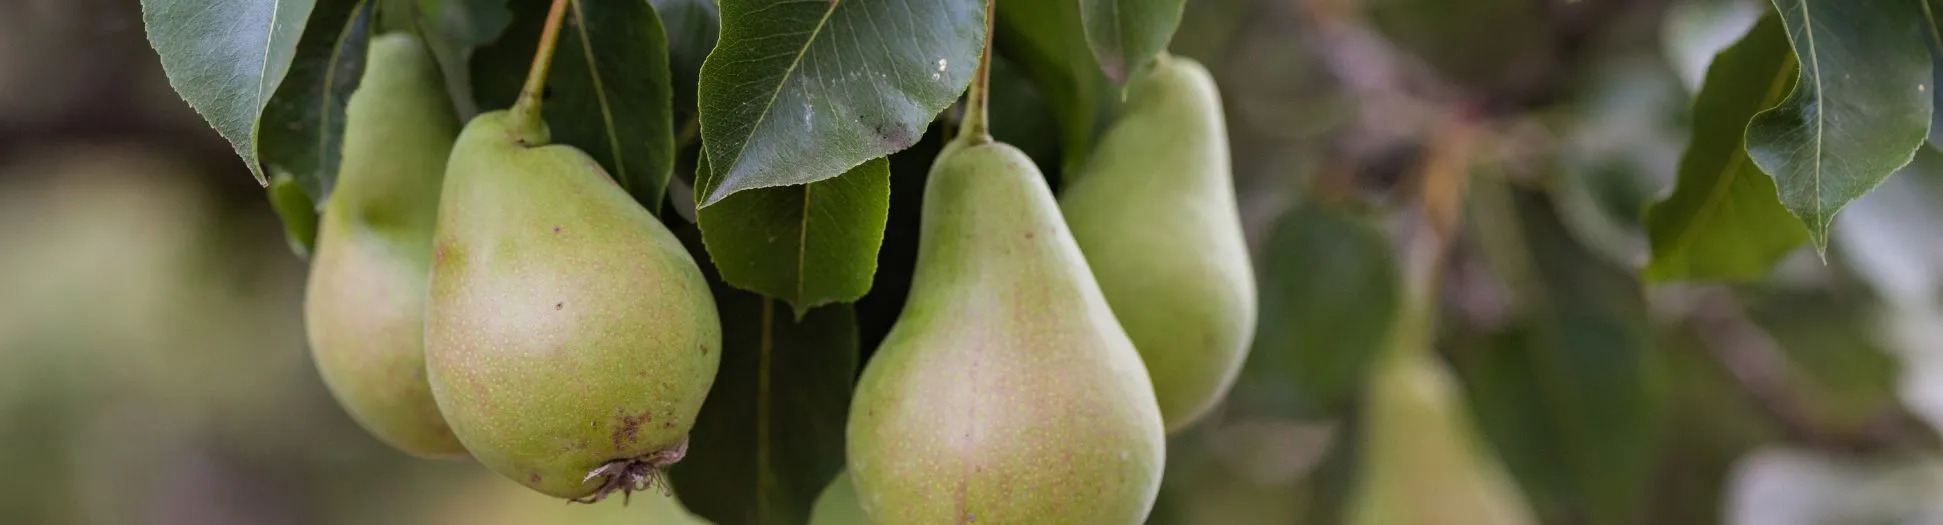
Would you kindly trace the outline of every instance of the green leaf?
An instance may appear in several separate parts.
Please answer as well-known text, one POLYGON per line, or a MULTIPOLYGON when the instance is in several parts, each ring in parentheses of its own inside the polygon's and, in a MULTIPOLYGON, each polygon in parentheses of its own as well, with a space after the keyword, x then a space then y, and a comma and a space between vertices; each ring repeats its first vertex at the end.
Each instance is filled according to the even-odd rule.
POLYGON ((1507 247, 1485 256, 1492 272, 1511 289, 1516 316, 1507 329, 1455 336, 1451 350, 1464 376, 1480 425, 1548 522, 1638 523, 1640 506, 1652 477, 1663 431, 1666 402, 1663 366, 1652 350, 1646 304, 1640 285, 1626 270, 1609 264, 1573 240, 1551 204, 1536 193, 1515 194, 1501 183, 1475 183, 1472 214, 1482 245, 1507 247), (1583 520, 1564 520, 1561 516, 1580 516, 1583 520))
POLYGON ((313 251, 318 228, 318 213, 314 200, 307 194, 305 189, 288 173, 278 173, 272 177, 272 181, 267 190, 269 201, 285 227, 286 240, 293 252, 301 258, 307 259, 309 254, 313 251))
MULTIPOLYGON (((858 300, 870 289, 889 213, 889 164, 886 158, 872 159, 835 178, 800 185, 744 191, 698 212, 698 221, 711 259, 730 285, 789 302, 798 317, 817 305, 858 300)), ((720 181, 704 160, 697 166, 697 196, 704 194, 720 181)))
POLYGON ((150 44, 160 56, 163 69, 172 87, 228 141, 261 184, 269 184, 258 154, 258 122, 297 54, 298 41, 317 0, 142 0, 143 21, 150 44))
POLYGON ((1304 202, 1279 217, 1267 244, 1261 279, 1261 320, 1256 340, 1231 399, 1239 405, 1286 404, 1252 411, 1292 417, 1343 416, 1347 399, 1362 385, 1371 363, 1388 340, 1388 331, 1400 307, 1399 275, 1388 238, 1370 220, 1326 203, 1304 202))
POLYGON ((996 44, 999 52, 1019 65, 1033 81, 1050 106, 1058 123, 1062 152, 1061 173, 1075 174, 1089 152, 1095 132, 1104 124, 1104 117, 1118 99, 1116 86, 1105 75, 1092 53, 1081 26, 1078 2, 1065 1, 1000 1, 997 7, 996 44))
POLYGON ((1933 89, 1943 85, 1943 8, 1939 8, 1936 0, 1918 0, 1927 20, 1924 26, 1926 44, 1930 54, 1932 70, 1931 94, 1932 100, 1932 111, 1929 141, 1936 148, 1943 149, 1943 112, 1935 111, 1934 107, 1943 107, 1943 89, 1933 89))
POLYGON ((417 0, 416 25, 439 64, 458 115, 468 121, 480 111, 474 98, 473 87, 469 65, 476 48, 494 43, 512 22, 512 13, 506 6, 507 0, 417 0))
MULTIPOLYGON (((553 58, 543 110, 554 142, 575 146, 592 156, 630 194, 650 211, 659 214, 675 158, 672 104, 667 44, 654 9, 644 1, 573 1, 553 58)), ((503 109, 512 106, 525 80, 549 2, 524 1, 515 3, 514 23, 495 44, 479 49, 471 66, 481 110, 503 109)))
POLYGON ((687 457, 670 471, 688 509, 721 525, 805 524, 817 494, 843 468, 845 425, 858 358, 857 320, 849 304, 819 308, 794 321, 780 312, 776 301, 718 285, 715 291, 724 326, 724 346, 721 369, 690 435, 695 445, 687 457))
POLYGON ((1921 11, 1904 1, 1773 0, 1783 19, 1800 68, 1794 89, 1780 105, 1756 115, 1746 130, 1749 157, 1776 181, 1782 203, 1805 224, 1819 252, 1827 247, 1827 229, 1840 209, 1868 192, 1909 161, 1928 135, 1932 109, 1930 63, 1922 42, 1921 11))
POLYGON ((316 7, 298 45, 290 70, 264 109, 259 127, 258 147, 262 162, 275 174, 292 177, 308 194, 328 198, 336 176, 341 150, 345 108, 349 97, 361 78, 374 7, 368 0, 326 1, 316 7))
POLYGON ((1660 282, 1683 280, 1743 280, 1763 277, 1778 260, 1808 239, 1807 233, 1780 202, 1773 180, 1761 173, 1744 148, 1742 131, 1755 114, 1779 101, 1796 68, 1779 18, 1765 16, 1741 41, 1720 53, 1709 68, 1703 85, 1694 102, 1692 131, 1672 194, 1646 208, 1645 221, 1653 255, 1644 272, 1649 280, 1660 282))
POLYGON ((1132 71, 1146 64, 1167 47, 1180 21, 1186 0, 1078 0, 1085 35, 1095 56, 1106 75, 1123 85, 1132 71))
POLYGON ((418 0, 419 17, 423 17, 418 22, 420 29, 435 31, 449 41, 468 48, 482 46, 493 43, 503 34, 512 21, 512 13, 506 6, 508 0, 418 0))
POLYGON ((939 0, 920 2, 876 0, 817 2, 771 0, 721 0, 721 40, 702 66, 700 77, 700 121, 705 153, 720 179, 708 192, 698 194, 698 204, 709 207, 735 193, 751 189, 805 184, 838 176, 869 160, 909 147, 920 138, 927 124, 962 93, 970 81, 986 37, 986 2, 978 0, 939 0))
POLYGON ((718 38, 720 18, 719 10, 714 0, 650 0, 665 28, 669 45, 670 65, 672 83, 675 88, 674 103, 677 113, 685 115, 683 119, 692 118, 696 111, 699 71, 705 59, 715 46, 718 38))

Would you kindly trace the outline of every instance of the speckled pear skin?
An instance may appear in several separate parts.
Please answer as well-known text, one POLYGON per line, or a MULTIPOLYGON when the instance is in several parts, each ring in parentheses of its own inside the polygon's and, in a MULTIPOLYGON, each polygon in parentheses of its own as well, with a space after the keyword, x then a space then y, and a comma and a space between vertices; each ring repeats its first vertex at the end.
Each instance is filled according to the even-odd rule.
POLYGON ((1148 366, 1169 432, 1178 432, 1202 418, 1226 396, 1247 356, 1257 321, 1257 291, 1233 187, 1225 125, 1216 85, 1205 68, 1188 58, 1164 56, 1129 82, 1125 106, 1075 180, 1061 195, 1062 210, 1112 309, 1148 366))
POLYGON ((1165 451, 1160 414, 1146 370, 1107 306, 1038 169, 1016 148, 987 140, 946 148, 932 167, 923 200, 919 252, 908 302, 886 339, 864 370, 850 410, 847 431, 848 468, 859 503, 873 522, 887 524, 991 523, 1138 524, 1150 513, 1161 479, 1165 451))
POLYGON ((323 211, 304 304, 308 340, 314 360, 327 387, 354 420, 380 440, 404 452, 420 457, 458 457, 466 454, 436 407, 425 373, 423 319, 433 231, 447 156, 460 127, 443 88, 436 65, 422 44, 410 35, 388 34, 371 38, 363 77, 348 102, 341 161, 335 189, 323 211))
POLYGON ((545 127, 521 128, 509 112, 483 113, 466 126, 452 152, 438 220, 427 327, 427 357, 433 393, 457 436, 484 466, 540 492, 562 498, 585 498, 600 488, 601 480, 583 478, 610 461, 645 457, 684 441, 717 373, 722 343, 716 308, 699 267, 670 231, 618 187, 593 159, 569 145, 548 145, 545 127))

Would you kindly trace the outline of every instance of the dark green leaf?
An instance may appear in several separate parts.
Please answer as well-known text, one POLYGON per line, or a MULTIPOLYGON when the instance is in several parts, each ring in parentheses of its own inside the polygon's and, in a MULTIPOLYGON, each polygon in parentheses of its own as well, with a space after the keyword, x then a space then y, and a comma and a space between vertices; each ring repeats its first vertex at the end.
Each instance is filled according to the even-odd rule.
POLYGON ((1868 192, 1909 161, 1928 135, 1932 109, 1930 61, 1923 44, 1922 16, 1916 5, 1904 1, 1773 0, 1783 19, 1800 68, 1793 90, 1780 105, 1757 114, 1746 129, 1748 152, 1754 163, 1776 180, 1782 203, 1806 225, 1818 251, 1827 248, 1827 229, 1840 209, 1868 192))
MULTIPOLYGON (((837 177, 807 184, 745 191, 697 212, 710 257, 729 285, 789 302, 798 316, 820 304, 856 301, 870 289, 889 213, 889 163, 883 157, 866 162, 837 177)), ((697 196, 718 182, 710 165, 702 161, 697 168, 697 196)))
POLYGON ((1003 55, 1019 65, 1033 81, 1050 106, 1058 123, 1062 153, 1061 172, 1075 173, 1090 150, 1094 132, 1102 125, 1102 117, 1117 99, 1117 87, 1104 74, 1084 37, 1077 2, 1066 1, 1002 1, 998 3, 995 45, 1003 55))
POLYGON ((280 173, 272 177, 272 181, 268 188, 268 197, 274 210, 280 218, 285 227, 286 239, 292 251, 301 258, 308 258, 314 247, 318 226, 318 213, 314 201, 294 178, 287 174, 280 173))
POLYGON ((258 152, 258 121, 290 67, 300 39, 316 0, 142 0, 143 21, 150 44, 160 56, 163 68, 171 86, 231 144, 261 184, 268 184, 258 152))
POLYGON ((1760 21, 1741 41, 1725 50, 1714 60, 1693 106, 1693 127, 1672 194, 1648 207, 1645 218, 1653 256, 1645 271, 1649 280, 1665 282, 1692 279, 1750 279, 1763 277, 1780 258, 1808 239, 1806 230, 1793 220, 1779 200, 1773 180, 1761 173, 1744 150, 1742 130, 1757 112, 1778 102, 1796 69, 1779 19, 1769 16, 1760 21))
POLYGON ((1096 58, 1107 76, 1124 85, 1132 71, 1143 66, 1159 53, 1165 50, 1180 21, 1185 0, 1079 0, 1084 33, 1096 58))
POLYGON ((849 304, 818 308, 795 322, 779 310, 777 301, 716 284, 715 294, 724 325, 724 346, 721 369, 691 433, 692 451, 670 472, 684 502, 694 512, 722 525, 788 524, 799 525, 806 522, 815 497, 843 467, 845 426, 854 376, 858 366, 858 343, 855 316, 849 304))
POLYGON ((1386 341, 1390 326, 1399 308, 1399 280, 1391 247, 1383 232, 1367 220, 1324 203, 1300 203, 1279 219, 1267 244, 1261 280, 1261 320, 1256 340, 1232 399, 1239 404, 1296 403, 1250 411, 1290 417, 1341 416, 1345 400, 1362 385, 1367 369, 1386 341))
POLYGON ((697 198, 701 205, 710 206, 735 193, 751 189, 805 184, 838 176, 870 160, 914 145, 936 114, 956 99, 968 85, 985 40, 987 4, 978 0, 804 2, 775 0, 722 0, 721 40, 703 65, 700 75, 700 120, 705 153, 720 179, 697 198))
POLYGON ((419 28, 433 30, 452 42, 469 48, 487 45, 496 41, 512 22, 512 13, 506 6, 508 0, 417 0, 420 13, 419 28))
POLYGON ((274 179, 287 174, 309 194, 328 198, 336 176, 341 149, 345 107, 362 74, 371 23, 372 3, 367 0, 331 0, 317 5, 298 45, 290 70, 264 110, 259 128, 259 150, 263 164, 269 168, 274 179))
POLYGON ((473 91, 469 64, 476 49, 495 42, 512 22, 512 13, 506 6, 507 0, 418 0, 416 26, 438 61, 456 110, 462 119, 470 120, 479 110, 473 91))
POLYGON ((1662 365, 1651 350, 1645 302, 1639 283, 1627 271, 1609 264, 1573 241, 1551 205, 1535 194, 1514 194, 1501 183, 1476 183, 1472 212, 1482 245, 1523 247, 1486 255, 1491 272, 1510 287, 1517 316, 1506 330, 1460 336, 1452 346, 1482 428, 1548 522, 1565 521, 1560 516, 1585 516, 1588 523, 1632 523, 1653 474, 1665 404, 1662 365))
MULTIPOLYGON (((576 146, 595 158, 608 173, 642 205, 658 215, 675 158, 672 105, 667 44, 653 7, 642 1, 573 1, 553 58, 543 110, 554 142, 576 146)), ((549 2, 524 1, 515 3, 514 23, 497 43, 478 50, 471 65, 481 110, 499 110, 512 106, 525 80, 549 2)))
POLYGON ((700 68, 717 41, 719 30, 719 10, 714 0, 650 0, 666 30, 669 47, 671 77, 674 88, 674 103, 677 113, 684 115, 683 120, 694 117, 696 110, 697 88, 700 68))

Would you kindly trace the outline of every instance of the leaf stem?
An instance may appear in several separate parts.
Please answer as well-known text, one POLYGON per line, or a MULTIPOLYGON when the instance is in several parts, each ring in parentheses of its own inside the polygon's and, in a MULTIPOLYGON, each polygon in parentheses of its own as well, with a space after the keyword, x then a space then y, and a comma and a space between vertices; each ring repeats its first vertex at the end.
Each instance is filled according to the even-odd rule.
POLYGON ((990 141, 988 116, 990 64, 995 34, 996 0, 987 0, 986 38, 975 73, 969 88, 965 109, 956 140, 983 141, 990 141))
POLYGON ((553 0, 533 58, 531 68, 513 109, 514 118, 524 127, 535 128, 541 123, 541 108, 546 87, 546 81, 567 7, 573 0, 553 0))

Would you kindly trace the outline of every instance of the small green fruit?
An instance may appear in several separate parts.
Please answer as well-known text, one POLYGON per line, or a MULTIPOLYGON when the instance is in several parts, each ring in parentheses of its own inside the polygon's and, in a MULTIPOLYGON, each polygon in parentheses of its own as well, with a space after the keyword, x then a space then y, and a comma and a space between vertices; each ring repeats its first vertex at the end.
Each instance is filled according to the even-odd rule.
POLYGON ((458 437, 480 462, 500 474, 548 495, 593 501, 614 490, 638 490, 686 452, 687 436, 717 372, 722 342, 715 304, 699 267, 671 232, 616 185, 595 160, 569 145, 548 145, 545 124, 502 111, 481 114, 466 126, 452 152, 438 220, 427 327, 428 366, 434 395, 458 437))
POLYGON ((848 468, 859 503, 874 522, 890 524, 980 523, 1134 524, 1145 521, 1157 494, 1165 456, 1161 417, 1147 373, 1102 296, 1038 169, 1015 147, 969 137, 944 150, 932 168, 923 201, 919 251, 908 301, 884 343, 867 365, 854 396, 847 429, 848 468))
POLYGON ((1245 360, 1256 324, 1257 293, 1233 188, 1225 126, 1216 87, 1206 69, 1189 59, 1162 55, 1149 69, 1129 81, 1126 105, 1061 201, 1066 218, 1116 317, 1125 328, 1149 370, 1169 432, 1180 431, 1205 415, 1225 396, 1245 360))
POLYGON ((327 387, 357 422, 381 440, 410 454, 428 457, 462 456, 466 453, 441 416, 426 380, 423 321, 433 231, 446 161, 459 127, 430 54, 413 36, 389 33, 370 40, 363 78, 347 105, 342 156, 336 187, 323 212, 304 304, 308 338, 314 359, 327 387))
POLYGON ((1398 321, 1391 348, 1375 363, 1368 381, 1364 420, 1367 427, 1361 453, 1361 478, 1345 522, 1354 525, 1526 525, 1536 523, 1519 490, 1472 428, 1458 387, 1429 350, 1429 321, 1424 314, 1406 312, 1398 321))

